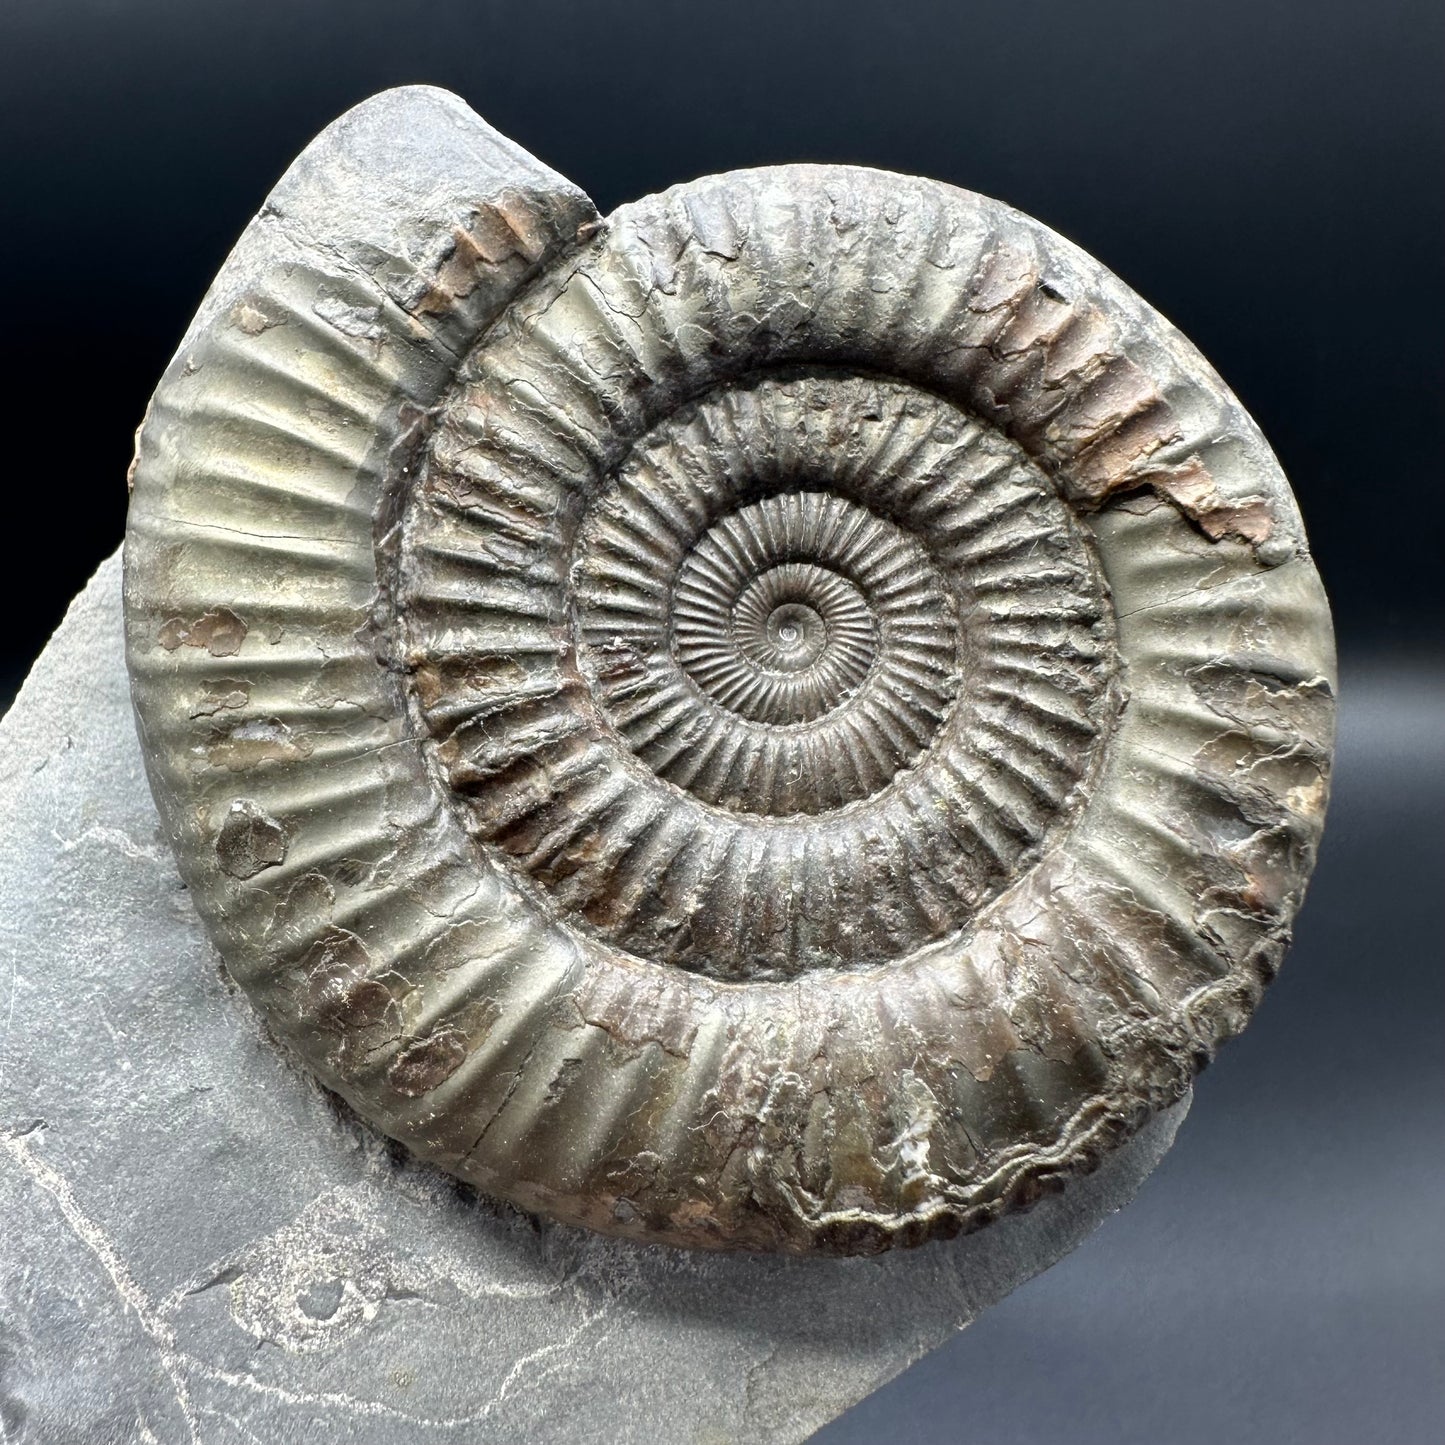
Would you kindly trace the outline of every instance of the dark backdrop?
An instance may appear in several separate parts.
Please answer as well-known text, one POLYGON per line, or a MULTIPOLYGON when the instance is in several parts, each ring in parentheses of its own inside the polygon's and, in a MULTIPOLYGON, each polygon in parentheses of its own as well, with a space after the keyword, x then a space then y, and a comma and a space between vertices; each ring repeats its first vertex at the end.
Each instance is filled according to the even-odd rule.
POLYGON ((150 391, 226 250, 291 158, 330 119, 377 88, 421 80, 454 89, 487 119, 589 191, 602 209, 715 169, 798 159, 851 161, 933 176, 998 197, 1037 216, 1102 259, 1197 342, 1259 421, 1295 484, 1345 643, 1422 644, 1440 631, 1442 321, 1445 7, 1437 0, 960 0, 952 2, 751 0, 398 3, 349 0, 5 0, 0 7, 0 272, 4 277, 5 448, 10 565, 0 572, 6 667, 24 670, 76 589, 121 537, 131 436, 150 391))
POLYGON ((1441 927, 1441 688, 1428 660, 1441 635, 1445 150, 1445 7, 1437 0, 909 0, 379 3, 363 0, 0 0, 0 170, 7 557, 0 574, 2 703, 88 574, 121 540, 131 436, 149 393, 226 250, 295 152, 337 113, 379 88, 412 81, 441 84, 610 207, 704 172, 795 159, 852 161, 937 176, 1028 210, 1097 255, 1198 343, 1260 422, 1293 480, 1336 613, 1346 670, 1345 766, 1321 870, 1291 966, 1257 1023, 1205 1082, 1184 1139, 1136 1206, 1075 1256, 834 1428, 830 1440, 902 1440, 1438 1442, 1445 1434, 1440 1388, 1441 927))

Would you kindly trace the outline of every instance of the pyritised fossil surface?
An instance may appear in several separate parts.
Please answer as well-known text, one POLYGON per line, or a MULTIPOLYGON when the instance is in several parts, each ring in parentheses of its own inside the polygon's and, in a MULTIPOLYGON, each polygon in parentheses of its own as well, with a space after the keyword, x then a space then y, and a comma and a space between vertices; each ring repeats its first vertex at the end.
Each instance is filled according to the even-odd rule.
POLYGON ((196 904, 229 967, 281 1038, 371 1123, 484 1190, 575 1224, 673 1245, 867 1253, 974 1228, 1063 1184, 1187 1089, 1194 1072, 1247 1018, 1286 947, 1322 824, 1333 735, 1333 657, 1328 611, 1285 478, 1251 419, 1190 344, 1102 267, 1038 223, 991 200, 930 181, 844 166, 787 166, 708 177, 599 217, 586 197, 442 92, 416 87, 378 96, 336 121, 292 166, 229 257, 155 395, 139 436, 126 550, 127 658, 152 787, 196 904))

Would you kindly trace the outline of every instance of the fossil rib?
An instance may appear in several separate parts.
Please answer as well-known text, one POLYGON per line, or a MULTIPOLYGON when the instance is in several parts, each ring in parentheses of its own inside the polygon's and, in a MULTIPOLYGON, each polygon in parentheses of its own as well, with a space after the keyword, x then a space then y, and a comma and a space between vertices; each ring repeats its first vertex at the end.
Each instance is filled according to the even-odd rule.
POLYGON ((236 245, 155 395, 139 437, 126 554, 128 657, 151 783, 187 882, 225 961, 281 1037, 364 1116, 426 1158, 517 1204, 608 1232, 698 1247, 865 1253, 976 1227, 1079 1172, 1182 1091, 1222 1038, 1241 1028, 1285 948, 1323 820, 1334 715, 1329 615, 1284 475, 1241 406, 1183 338, 1095 262, 1027 216, 939 183, 848 167, 792 166, 709 177, 598 217, 587 198, 440 91, 408 87, 366 101, 308 146, 236 245))

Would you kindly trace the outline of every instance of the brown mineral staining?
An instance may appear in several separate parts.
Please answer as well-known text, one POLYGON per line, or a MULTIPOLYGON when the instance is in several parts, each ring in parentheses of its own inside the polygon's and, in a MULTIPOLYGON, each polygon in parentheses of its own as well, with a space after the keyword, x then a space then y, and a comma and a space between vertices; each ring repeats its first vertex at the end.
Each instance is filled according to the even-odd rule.
POLYGON ((322 663, 306 684, 301 695, 303 703, 309 707, 327 709, 346 703, 354 689, 353 668, 346 660, 322 663))
POLYGON ((299 961, 305 980, 303 999, 304 1012, 329 1030, 345 1034, 372 1029, 386 1021, 395 1004, 392 992, 384 983, 370 976, 372 959, 362 940, 348 930, 333 926, 327 928, 299 961))
POLYGON ((148 403, 145 415, 141 423, 135 430, 133 438, 133 455, 126 474, 127 493, 133 492, 137 470, 140 464, 143 433, 150 414, 150 407, 148 403))
POLYGON ((1150 483, 1154 489, 1167 497, 1211 539, 1216 541, 1230 537, 1252 544, 1265 543, 1274 531, 1274 517, 1268 502, 1258 495, 1233 501, 1221 495, 1214 479, 1199 457, 1191 457, 1186 463, 1163 474, 1150 474, 1150 483))
POLYGON ((467 1055, 466 1043, 459 1032, 443 1029, 404 1047, 387 1066, 387 1080, 396 1091, 408 1097, 418 1097, 434 1090, 457 1070, 467 1055))
POLYGON ((250 696, 249 684, 243 680, 231 679, 218 679, 208 685, 189 711, 191 718, 209 717, 223 711, 240 709, 248 703, 250 696))
POLYGON ((543 254, 547 239, 539 217, 524 197, 505 193, 499 200, 482 204, 466 227, 457 225, 452 228, 452 243, 448 257, 439 268, 431 285, 414 309, 424 315, 443 315, 475 290, 484 271, 515 259, 531 265, 543 254))
POLYGON ((310 756, 313 746, 308 738, 295 736, 287 725, 275 718, 263 718, 243 722, 213 737, 206 745, 205 756, 211 766, 241 772, 269 763, 294 761, 310 756))
POLYGON ((181 647, 203 648, 214 657, 232 656, 238 653, 248 631, 247 623, 229 607, 221 606, 205 612, 190 623, 178 616, 169 617, 159 629, 158 641, 165 650, 173 652, 181 647))
POLYGON ((1152 455, 1179 438, 1178 426, 1151 381, 1129 362, 1116 361, 1078 397, 1077 402, 1048 424, 1053 450, 1068 461, 1069 494, 1095 506, 1111 494, 1137 485, 1137 473, 1152 455))
POLYGON ((468 693, 505 695, 526 681, 526 671, 514 658, 495 654, 482 656, 457 656, 430 661, 418 660, 412 675, 412 684, 425 706, 435 706, 460 694, 468 693))
POLYGON ((283 863, 287 854, 288 836, 285 827, 256 803, 248 799, 237 799, 231 804, 217 833, 216 852, 222 869, 235 879, 250 879, 266 869, 283 863))
POLYGON ((1003 244, 990 249, 978 262, 968 304, 970 311, 985 316, 1016 304, 1037 284, 1037 275, 1028 256, 1016 248, 1003 244))

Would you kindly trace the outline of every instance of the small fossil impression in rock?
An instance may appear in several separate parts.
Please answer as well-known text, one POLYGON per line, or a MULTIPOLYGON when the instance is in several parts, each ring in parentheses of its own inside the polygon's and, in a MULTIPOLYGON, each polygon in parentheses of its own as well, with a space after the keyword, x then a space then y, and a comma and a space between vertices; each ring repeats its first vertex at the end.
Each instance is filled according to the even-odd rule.
POLYGON ((1334 722, 1330 617, 1286 479, 1257 428, 1194 347, 1107 270, 1039 223, 995 201, 936 182, 849 166, 791 165, 710 176, 599 216, 586 196, 442 91, 410 87, 381 94, 336 121, 295 161, 228 258, 151 402, 138 441, 125 555, 128 664, 151 784, 186 883, 225 962, 280 1038, 370 1123, 483 1191, 572 1224, 674 1246, 864 1254, 972 1230, 1065 1184, 1181 1095, 1221 1041, 1243 1027, 1284 952, 1322 829, 1334 722))

